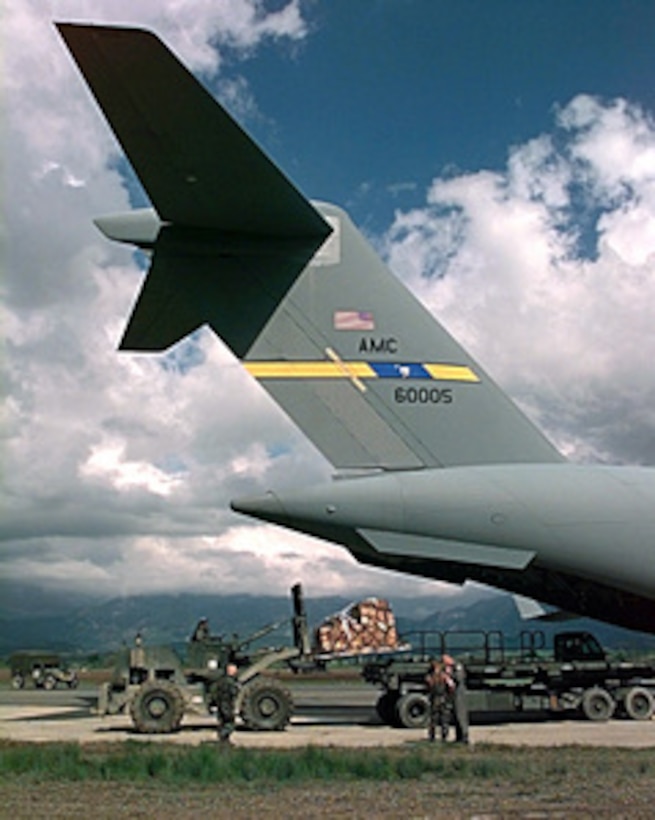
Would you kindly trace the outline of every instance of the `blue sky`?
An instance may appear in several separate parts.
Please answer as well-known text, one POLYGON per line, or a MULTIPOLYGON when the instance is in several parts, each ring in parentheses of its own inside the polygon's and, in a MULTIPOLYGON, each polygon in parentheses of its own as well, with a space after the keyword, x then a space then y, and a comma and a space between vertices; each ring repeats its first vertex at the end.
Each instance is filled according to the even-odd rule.
POLYGON ((393 207, 407 207, 424 200, 425 191, 433 177, 444 172, 496 169, 505 166, 509 147, 553 128, 553 107, 566 105, 579 92, 609 98, 620 96, 654 110, 655 104, 655 3, 641 0, 558 0, 547 2, 515 0, 442 2, 435 0, 321 0, 305 5, 310 33, 301 44, 267 42, 249 59, 231 66, 247 80, 262 118, 246 122, 249 129, 308 195, 347 204, 358 223, 378 231, 391 219, 393 207))
POLYGON ((473 1, 365 0, 5 0, 3 11, 5 102, 4 189, 0 250, 5 251, 0 310, 3 327, 3 481, 0 485, 0 563, 2 576, 101 594, 180 590, 287 591, 290 579, 304 580, 309 595, 328 593, 432 596, 436 584, 358 566, 344 550, 232 514, 230 499, 327 479, 329 466, 208 330, 166 359, 115 351, 144 273, 131 250, 107 241, 93 226, 92 217, 128 209, 135 192, 112 136, 52 25, 54 19, 132 25, 154 30, 207 83, 306 195, 345 206, 398 276, 572 461, 655 465, 655 47, 655 3, 632 0, 473 1))

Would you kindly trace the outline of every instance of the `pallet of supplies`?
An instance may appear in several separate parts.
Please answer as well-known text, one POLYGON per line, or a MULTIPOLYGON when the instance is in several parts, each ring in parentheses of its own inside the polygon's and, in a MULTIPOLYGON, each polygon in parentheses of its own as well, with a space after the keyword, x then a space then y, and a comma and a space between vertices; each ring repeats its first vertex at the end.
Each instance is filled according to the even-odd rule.
POLYGON ((371 597, 351 605, 340 612, 325 619, 317 628, 315 634, 315 652, 319 654, 337 654, 350 655, 395 650, 399 648, 398 636, 394 615, 387 600, 371 597))

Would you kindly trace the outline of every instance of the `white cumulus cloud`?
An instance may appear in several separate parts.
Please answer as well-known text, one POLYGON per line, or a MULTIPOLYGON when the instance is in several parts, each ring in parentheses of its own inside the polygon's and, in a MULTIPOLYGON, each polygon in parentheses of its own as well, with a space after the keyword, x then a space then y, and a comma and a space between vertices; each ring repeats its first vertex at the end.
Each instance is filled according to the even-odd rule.
POLYGON ((655 296, 655 122, 646 111, 623 100, 605 101, 581 95, 557 112, 552 132, 511 149, 504 172, 483 171, 432 181, 424 208, 398 213, 386 236, 386 252, 393 268, 419 293, 428 306, 573 459, 655 464, 655 335, 652 331, 655 296))

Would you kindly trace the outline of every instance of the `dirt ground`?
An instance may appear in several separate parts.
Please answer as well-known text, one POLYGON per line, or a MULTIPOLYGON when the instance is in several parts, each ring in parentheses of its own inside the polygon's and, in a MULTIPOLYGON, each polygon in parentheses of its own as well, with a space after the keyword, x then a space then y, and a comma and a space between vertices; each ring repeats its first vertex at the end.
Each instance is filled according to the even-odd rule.
POLYGON ((142 786, 123 783, 59 783, 41 785, 0 784, 1 817, 60 818, 94 817, 101 818, 194 818, 208 816, 219 818, 457 818, 529 818, 535 820, 546 818, 628 818, 639 820, 652 819, 655 782, 642 780, 629 783, 608 784, 611 772, 598 772, 597 782, 577 783, 562 779, 527 787, 507 782, 490 782, 486 779, 475 782, 451 783, 437 780, 386 782, 313 783, 295 787, 274 785, 164 788, 157 784, 142 786))

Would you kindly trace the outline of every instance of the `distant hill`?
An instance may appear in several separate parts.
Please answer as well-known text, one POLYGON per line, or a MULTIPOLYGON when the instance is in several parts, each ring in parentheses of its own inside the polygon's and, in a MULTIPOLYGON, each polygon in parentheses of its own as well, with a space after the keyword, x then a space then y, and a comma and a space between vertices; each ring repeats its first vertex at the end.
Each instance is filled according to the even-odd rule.
MULTIPOLYGON (((290 598, 246 595, 206 595, 190 593, 131 596, 98 601, 65 602, 54 596, 46 613, 37 611, 33 614, 24 602, 38 600, 41 593, 37 588, 25 586, 15 608, 5 599, 0 610, 0 656, 18 649, 35 647, 73 653, 80 652, 109 652, 132 642, 138 631, 148 643, 182 644, 187 640, 200 617, 208 617, 213 634, 248 636, 268 624, 289 620, 292 614, 290 598)), ((340 597, 313 599, 308 606, 312 623, 346 607, 352 601, 340 597)), ((276 635, 275 642, 290 639, 290 627, 285 636, 276 635)))
MULTIPOLYGON (((0 585, 0 655, 5 656, 16 649, 35 648, 51 649, 73 654, 106 653, 132 642, 138 631, 147 643, 181 645, 186 641, 199 618, 207 616, 214 634, 248 636, 268 624, 283 621, 288 622, 267 640, 272 644, 282 645, 290 641, 291 600, 285 597, 242 595, 204 595, 189 593, 131 596, 102 600, 68 594, 47 592, 29 584, 13 585, 3 581, 0 585)), ((499 631, 515 637, 524 629, 543 629, 547 634, 564 629, 586 629, 594 633, 607 648, 655 650, 655 637, 616 628, 585 619, 553 624, 522 622, 510 595, 466 587, 457 593, 428 598, 391 600, 400 631, 404 633, 434 630, 499 631)), ((309 624, 314 626, 327 616, 346 608, 354 599, 342 597, 322 597, 306 599, 309 624)))
POLYGON ((12 620, 24 617, 27 618, 56 617, 70 612, 76 608, 97 603, 98 599, 92 596, 67 590, 56 590, 44 589, 36 585, 24 582, 4 580, 0 579, 0 620, 12 620))

